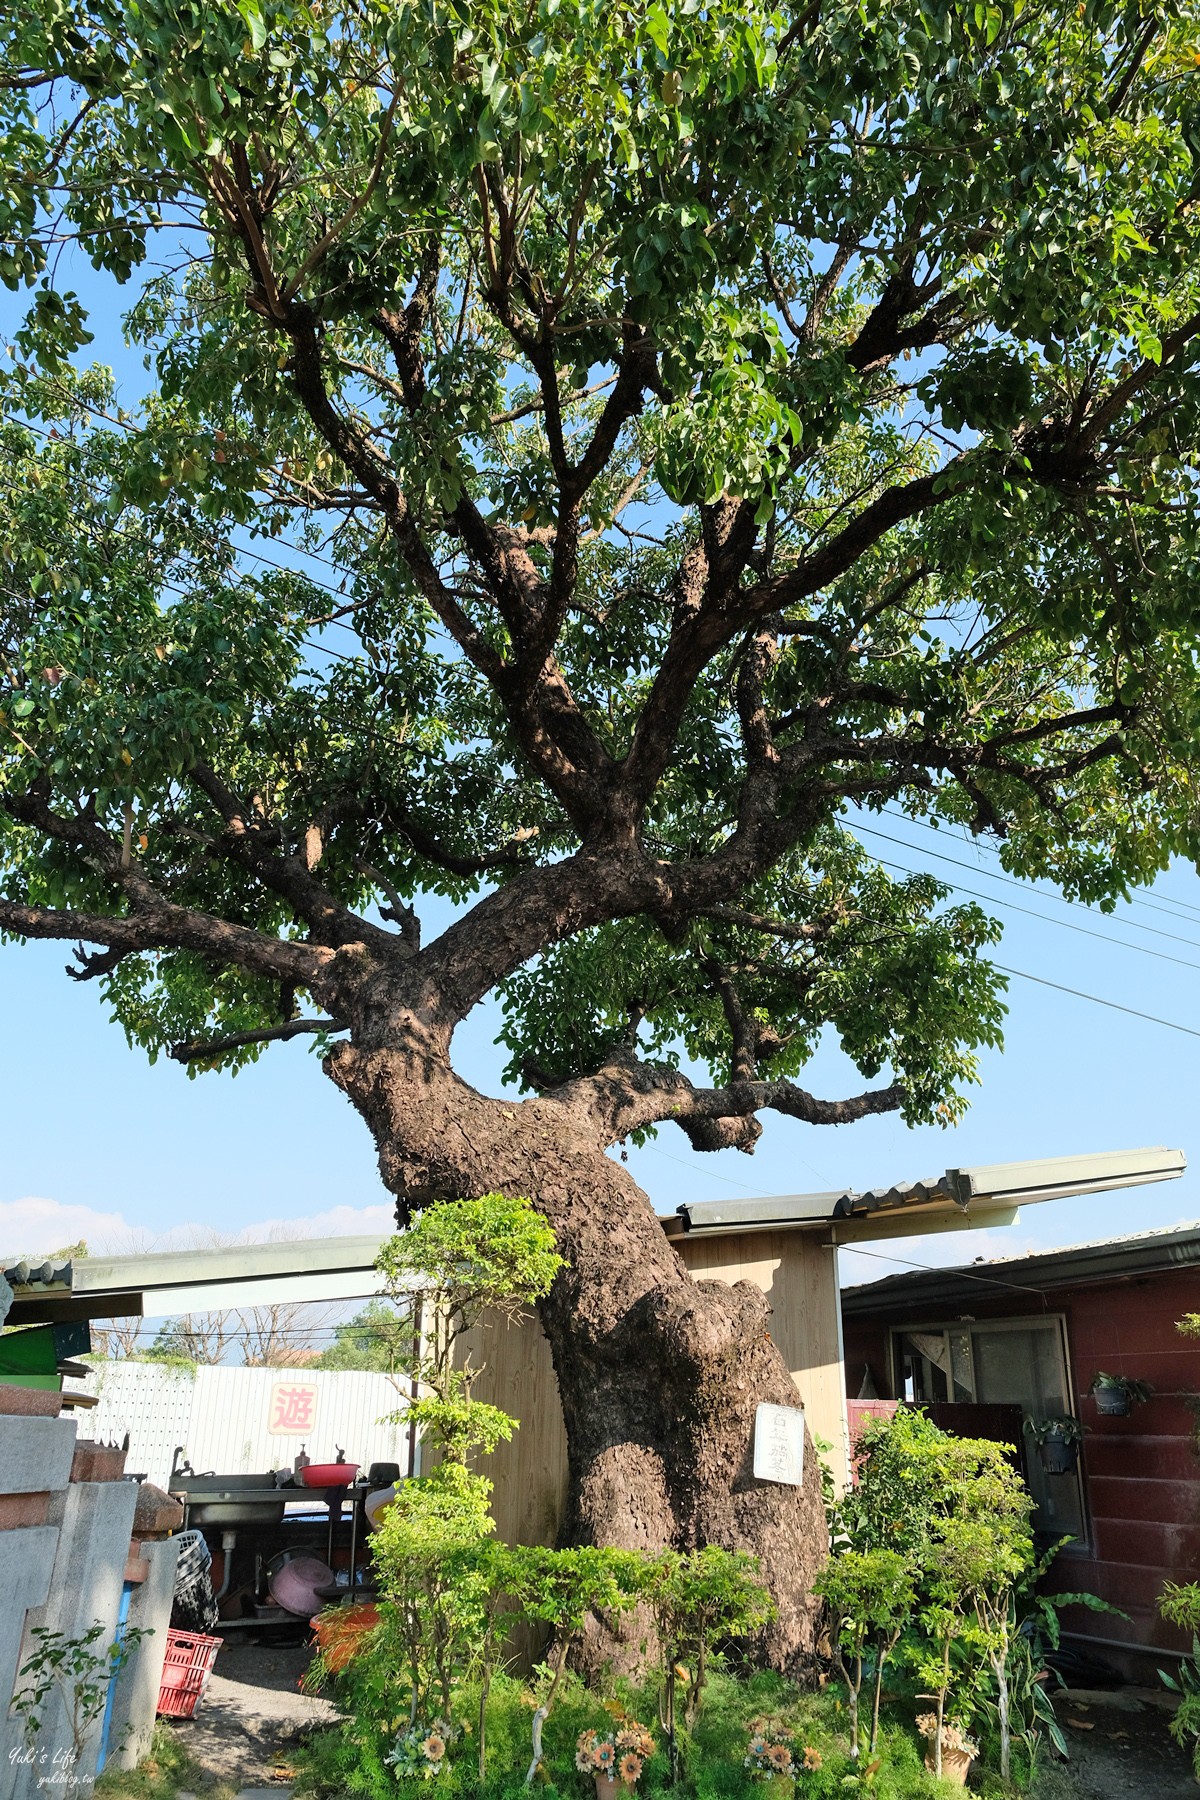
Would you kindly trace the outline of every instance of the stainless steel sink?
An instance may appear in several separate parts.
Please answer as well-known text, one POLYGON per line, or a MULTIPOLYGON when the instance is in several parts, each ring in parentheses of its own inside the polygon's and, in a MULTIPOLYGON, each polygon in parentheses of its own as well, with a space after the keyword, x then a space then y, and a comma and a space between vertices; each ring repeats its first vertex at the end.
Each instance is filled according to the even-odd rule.
POLYGON ((170 1492, 187 1507, 189 1526, 215 1526, 232 1527, 253 1525, 274 1526, 282 1521, 289 1491, 276 1488, 272 1471, 243 1475, 176 1475, 170 1482, 170 1492))

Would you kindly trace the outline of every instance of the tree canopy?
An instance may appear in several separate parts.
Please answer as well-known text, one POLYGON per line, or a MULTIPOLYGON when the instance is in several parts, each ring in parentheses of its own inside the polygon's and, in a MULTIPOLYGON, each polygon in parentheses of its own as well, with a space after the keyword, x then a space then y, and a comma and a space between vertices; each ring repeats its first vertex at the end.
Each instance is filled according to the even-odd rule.
POLYGON ((900 1106, 911 1120, 957 1116, 978 1046, 998 1039, 1003 981, 985 958, 997 928, 926 875, 894 880, 854 841, 854 809, 889 805, 998 836, 1005 866, 1104 905, 1200 844, 1196 803, 1200 244, 1200 57, 1192 8, 1089 0, 739 3, 302 0, 29 0, 0 22, 0 279, 29 301, 3 369, 5 487, 0 495, 0 930, 83 941, 75 974, 97 979, 130 1038, 201 1068, 244 1061, 274 1037, 372 1030, 388 1007, 431 1055, 484 994, 500 992, 510 1075, 535 1091, 579 1095, 607 1142, 675 1118, 699 1147, 752 1146, 763 1106, 819 1122, 900 1106), (91 265, 129 296, 123 330, 150 370, 144 395, 114 382, 115 308, 72 293, 63 272, 91 265), (795 1082, 827 1026, 875 1089, 822 1102, 795 1082), (473 906, 425 948, 413 903, 432 891, 473 906), (707 1090, 677 1072, 683 1055, 710 1072, 707 1090))

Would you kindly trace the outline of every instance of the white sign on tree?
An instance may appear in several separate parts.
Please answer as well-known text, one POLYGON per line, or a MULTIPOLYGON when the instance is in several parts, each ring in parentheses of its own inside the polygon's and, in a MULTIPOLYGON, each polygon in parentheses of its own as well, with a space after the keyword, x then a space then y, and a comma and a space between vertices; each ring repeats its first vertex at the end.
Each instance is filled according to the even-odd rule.
POLYGON ((757 1479, 801 1487, 803 1481, 804 1444, 805 1430, 803 1409, 765 1403, 757 1406, 755 1423, 753 1473, 757 1479))

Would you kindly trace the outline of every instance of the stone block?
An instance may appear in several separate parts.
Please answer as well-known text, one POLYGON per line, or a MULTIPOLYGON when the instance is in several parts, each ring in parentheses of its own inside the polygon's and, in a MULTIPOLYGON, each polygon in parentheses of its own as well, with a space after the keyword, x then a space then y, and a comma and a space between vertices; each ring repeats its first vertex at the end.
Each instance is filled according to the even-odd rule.
POLYGON ((46 1492, 9 1495, 0 1495, 0 1531, 12 1530, 32 1526, 39 1526, 47 1523, 50 1494, 46 1492))
POLYGON ((160 1488, 149 1482, 139 1484, 132 1536, 136 1539, 162 1538, 179 1529, 183 1524, 184 1508, 180 1502, 160 1488))
POLYGON ((48 1595, 59 1537, 58 1529, 46 1526, 0 1533, 0 1693, 6 1702, 0 1709, 0 1800, 9 1800, 18 1773, 9 1753, 23 1749, 23 1730, 21 1718, 8 1714, 7 1699, 12 1692, 22 1656, 27 1611, 43 1604, 48 1595))
POLYGON ((61 1390, 42 1389, 10 1383, 0 1382, 0 1414, 10 1415, 55 1417, 61 1413, 63 1396, 61 1390))
POLYGON ((110 1732, 109 1763, 126 1770, 135 1767, 149 1751, 162 1675, 180 1545, 177 1538, 143 1544, 142 1553, 146 1575, 130 1596, 128 1623, 148 1632, 127 1660, 115 1686, 110 1732))
POLYGON ((0 1415, 0 1492, 15 1494, 41 1492, 64 1488, 69 1480, 76 1435, 75 1422, 65 1418, 0 1415))
POLYGON ((71 1482, 92 1482, 115 1481, 123 1478, 127 1451, 116 1445, 102 1444, 93 1439, 78 1439, 75 1446, 70 1475, 71 1482))
POLYGON ((123 1578, 126 1585, 138 1585, 147 1578, 149 1567, 141 1552, 141 1544, 133 1543, 126 1561, 123 1578))

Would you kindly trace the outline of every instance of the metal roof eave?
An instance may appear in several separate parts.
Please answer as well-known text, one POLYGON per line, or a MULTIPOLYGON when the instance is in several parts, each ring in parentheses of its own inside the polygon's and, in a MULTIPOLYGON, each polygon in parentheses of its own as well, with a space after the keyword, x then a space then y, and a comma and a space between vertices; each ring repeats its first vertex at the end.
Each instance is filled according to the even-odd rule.
POLYGON ((1200 1264, 1200 1221, 1170 1229, 1018 1257, 981 1261, 949 1268, 900 1274, 841 1290, 844 1316, 884 1319, 908 1314, 915 1305, 957 1305, 986 1297, 990 1285, 993 1299, 1017 1289, 1051 1292, 1059 1288, 1186 1269, 1200 1264))
POLYGON ((167 1290, 230 1285, 295 1276, 335 1275, 372 1269, 387 1233, 306 1240, 293 1240, 111 1258, 89 1258, 74 1265, 72 1286, 76 1294, 136 1287, 149 1297, 167 1290))
POLYGON ((948 1169, 942 1176, 866 1190, 836 1190, 823 1193, 690 1203, 678 1208, 678 1220, 663 1221, 669 1236, 700 1232, 725 1236, 765 1230, 816 1229, 835 1223, 849 1237, 865 1235, 861 1225, 902 1215, 918 1231, 949 1215, 1007 1211, 1019 1206, 1173 1179, 1183 1174, 1187 1161, 1182 1151, 1157 1147, 948 1169))

